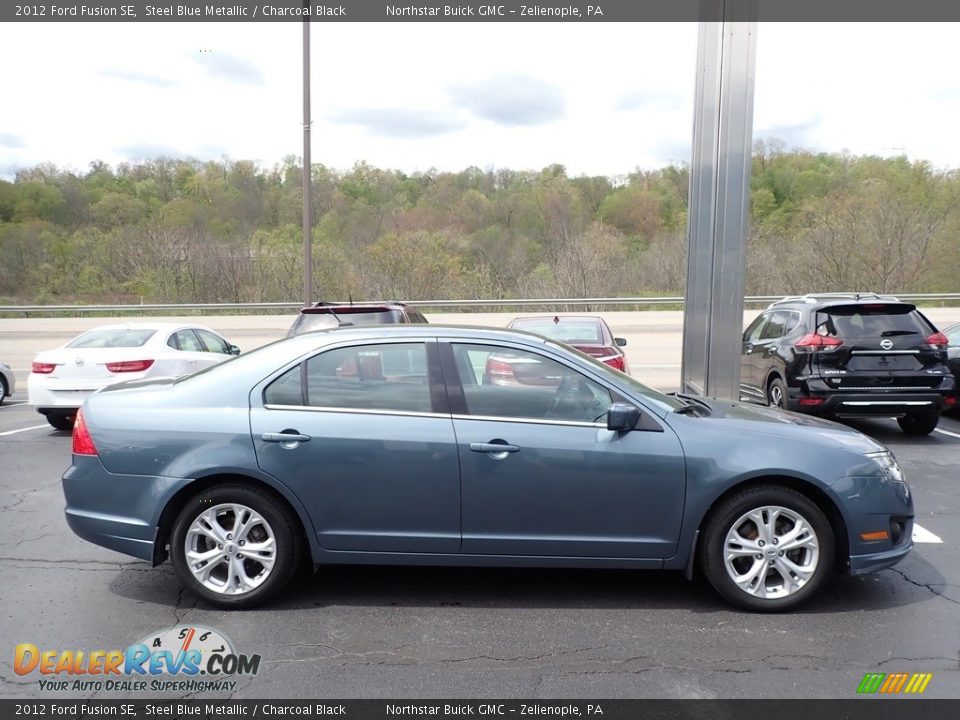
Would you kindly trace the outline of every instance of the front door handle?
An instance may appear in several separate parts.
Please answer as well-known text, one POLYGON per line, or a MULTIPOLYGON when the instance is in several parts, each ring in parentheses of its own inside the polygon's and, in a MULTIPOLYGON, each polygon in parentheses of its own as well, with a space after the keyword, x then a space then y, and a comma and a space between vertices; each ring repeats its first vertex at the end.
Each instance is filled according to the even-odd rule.
POLYGON ((261 439, 266 442, 291 443, 308 442, 311 438, 311 436, 298 433, 294 431, 284 431, 282 432, 266 432, 261 434, 261 439))
POLYGON ((515 445, 494 442, 484 443, 474 442, 469 445, 471 451, 483 453, 492 453, 496 454, 507 453, 514 453, 519 452, 520 447, 515 445))

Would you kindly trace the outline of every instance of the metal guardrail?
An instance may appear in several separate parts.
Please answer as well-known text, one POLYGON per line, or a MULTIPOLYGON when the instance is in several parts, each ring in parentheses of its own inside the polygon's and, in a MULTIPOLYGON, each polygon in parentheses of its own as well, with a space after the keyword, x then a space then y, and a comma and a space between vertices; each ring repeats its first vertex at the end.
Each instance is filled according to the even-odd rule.
MULTIPOLYGON (((0 306, 0 314, 116 313, 181 312, 236 311, 241 312, 299 310, 303 305, 298 302, 270 302, 266 303, 233 303, 102 305, 14 305, 0 306)), ((516 308, 551 306, 576 307, 613 307, 661 305, 684 305, 684 298, 679 296, 663 297, 603 298, 546 298, 467 300, 419 300, 403 301, 419 308, 516 308)), ((895 294, 899 299, 910 302, 936 302, 960 305, 960 293, 928 293, 924 294, 895 294)), ((768 305, 784 296, 749 296, 744 298, 745 306, 768 305)))

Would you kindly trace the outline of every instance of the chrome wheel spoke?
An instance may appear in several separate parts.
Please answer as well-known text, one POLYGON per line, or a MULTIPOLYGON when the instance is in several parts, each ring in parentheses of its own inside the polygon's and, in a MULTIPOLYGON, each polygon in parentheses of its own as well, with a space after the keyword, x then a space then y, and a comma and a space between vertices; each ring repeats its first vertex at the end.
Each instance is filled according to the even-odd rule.
POLYGON ((773 599, 786 597, 795 593, 805 586, 818 570, 820 556, 818 536, 809 521, 793 509, 779 506, 765 506, 754 508, 746 512, 730 525, 725 538, 724 561, 728 577, 744 592, 755 597, 773 599))
POLYGON ((219 594, 241 595, 253 591, 268 579, 277 561, 276 538, 268 522, 250 507, 236 503, 213 506, 197 516, 188 528, 184 543, 184 555, 188 568, 196 580, 204 587, 219 594))

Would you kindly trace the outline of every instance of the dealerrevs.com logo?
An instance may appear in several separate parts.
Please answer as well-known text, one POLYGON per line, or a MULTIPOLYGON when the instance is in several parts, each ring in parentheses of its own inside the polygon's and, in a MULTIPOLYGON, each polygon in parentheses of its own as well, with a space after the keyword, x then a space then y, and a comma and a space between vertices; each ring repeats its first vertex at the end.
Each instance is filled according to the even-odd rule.
POLYGON ((150 635, 122 650, 102 650, 42 649, 31 643, 17 644, 14 654, 14 671, 21 676, 39 673, 38 684, 41 690, 58 691, 197 691, 236 690, 237 683, 232 677, 257 674, 261 659, 259 654, 248 655, 237 653, 230 641, 219 631, 199 626, 176 626, 150 635))

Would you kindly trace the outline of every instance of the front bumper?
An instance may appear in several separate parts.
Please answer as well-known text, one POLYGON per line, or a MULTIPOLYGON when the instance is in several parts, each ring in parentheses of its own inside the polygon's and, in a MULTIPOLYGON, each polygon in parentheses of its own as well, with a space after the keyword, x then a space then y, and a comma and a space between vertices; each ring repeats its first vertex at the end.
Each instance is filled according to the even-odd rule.
POLYGON ((849 556, 847 572, 853 575, 879 571, 894 565, 904 558, 913 548, 914 507, 911 493, 907 482, 873 477, 844 477, 830 489, 840 496, 846 522, 849 556), (887 531, 888 536, 882 539, 864 540, 863 535, 872 536, 881 531, 887 531))
POLYGON ((66 521, 75 534, 87 541, 138 558, 151 561, 160 517, 163 509, 176 492, 189 483, 189 479, 139 475, 123 475, 108 472, 98 457, 79 456, 73 455, 73 463, 63 476, 62 481, 66 502, 65 513, 66 521))

